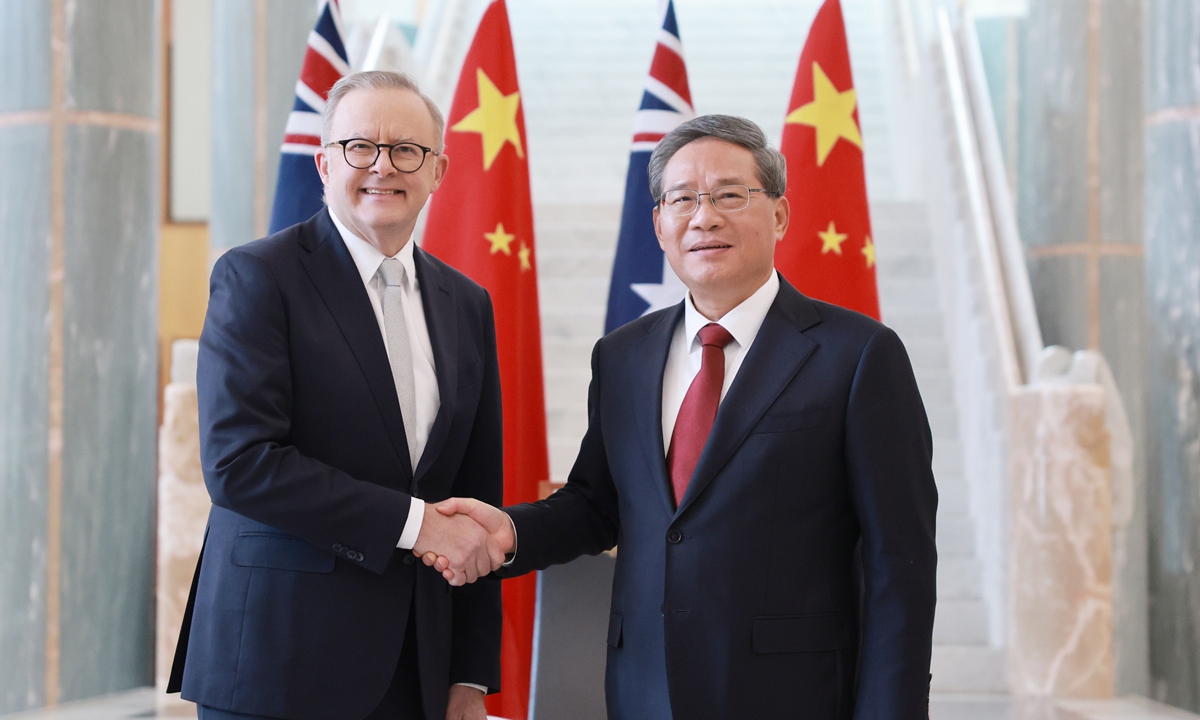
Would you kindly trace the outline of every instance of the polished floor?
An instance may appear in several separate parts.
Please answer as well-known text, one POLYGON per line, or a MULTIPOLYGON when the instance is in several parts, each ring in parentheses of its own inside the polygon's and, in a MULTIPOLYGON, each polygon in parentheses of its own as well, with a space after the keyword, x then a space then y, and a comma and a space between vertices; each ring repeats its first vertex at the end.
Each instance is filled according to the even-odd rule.
MULTIPOLYGON (((931 703, 931 720, 1200 720, 1200 716, 1137 697, 1098 701, 1015 701, 1005 697, 991 696, 934 696, 931 703)), ((123 720, 138 719, 187 720, 196 718, 190 706, 178 703, 162 708, 156 706, 157 695, 153 689, 145 688, 89 701, 65 704, 55 709, 32 711, 4 716, 4 720, 123 720)))

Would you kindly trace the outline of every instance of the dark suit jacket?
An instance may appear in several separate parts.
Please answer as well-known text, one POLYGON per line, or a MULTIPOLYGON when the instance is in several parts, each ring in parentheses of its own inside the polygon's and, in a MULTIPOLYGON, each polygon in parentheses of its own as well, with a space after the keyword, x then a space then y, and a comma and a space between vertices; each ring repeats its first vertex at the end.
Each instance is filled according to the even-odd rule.
POLYGON ((223 254, 212 272, 210 302, 200 345, 197 376, 203 470, 213 506, 168 691, 181 688, 184 699, 236 712, 300 720, 361 719, 374 708, 391 682, 402 645, 411 603, 415 603, 420 679, 428 719, 443 720, 449 685, 466 681, 498 690, 501 610, 498 582, 453 589, 438 574, 396 546, 414 496, 433 501, 466 494, 497 504, 502 498, 500 386, 491 303, 485 289, 418 248, 414 259, 434 354, 441 405, 415 475, 411 468, 403 423, 383 339, 358 272, 326 210, 306 222, 223 254))
POLYGON ((843 718, 925 720, 928 694, 936 562, 934 531, 937 497, 931 467, 932 441, 922 403, 903 344, 890 329, 860 314, 807 298, 785 281, 720 408, 710 437, 679 508, 675 509, 665 464, 661 426, 662 378, 672 335, 683 314, 683 304, 634 321, 599 340, 593 352, 588 429, 566 486, 542 502, 508 508, 519 537, 512 575, 619 546, 612 596, 606 686, 609 717, 623 720, 737 718, 843 718), (864 582, 861 619, 854 556, 860 541, 864 582))

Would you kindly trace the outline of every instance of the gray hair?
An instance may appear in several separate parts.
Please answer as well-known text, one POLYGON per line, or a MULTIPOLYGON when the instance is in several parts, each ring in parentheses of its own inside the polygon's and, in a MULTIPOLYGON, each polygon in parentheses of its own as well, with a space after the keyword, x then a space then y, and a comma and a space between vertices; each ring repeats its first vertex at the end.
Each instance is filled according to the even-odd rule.
POLYGON ((782 153, 771 146, 761 128, 752 121, 739 117, 724 115, 703 115, 682 123, 670 132, 659 142, 650 159, 648 170, 650 189, 655 201, 661 200, 663 176, 669 160, 684 146, 696 140, 711 137, 737 145, 750 151, 754 157, 760 181, 769 196, 778 198, 784 195, 787 181, 786 160, 782 153))
POLYGON ((404 90, 416 94, 425 104, 433 120, 435 128, 435 150, 440 153, 444 148, 445 118, 433 100, 421 92, 415 80, 406 74, 386 71, 361 71, 345 75, 336 82, 329 92, 322 121, 321 140, 323 146, 331 141, 330 134, 332 119, 341 100, 348 94, 356 90, 404 90))

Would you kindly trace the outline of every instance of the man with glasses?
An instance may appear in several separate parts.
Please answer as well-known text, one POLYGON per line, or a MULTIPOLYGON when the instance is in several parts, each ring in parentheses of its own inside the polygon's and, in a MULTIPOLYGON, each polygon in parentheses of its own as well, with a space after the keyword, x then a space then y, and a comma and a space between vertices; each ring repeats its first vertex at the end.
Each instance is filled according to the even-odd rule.
POLYGON ((225 253, 213 269, 208 313, 200 343, 198 378, 202 462, 213 505, 169 688, 198 703, 200 720, 241 718, 434 720, 485 717, 483 694, 499 689, 501 610, 498 582, 452 588, 439 573, 419 563, 411 551, 433 550, 451 559, 448 575, 461 584, 487 572, 504 557, 484 530, 466 516, 447 517, 426 504, 460 494, 497 504, 502 498, 500 389, 491 301, 484 289, 415 246, 411 238, 418 214, 447 171, 441 113, 407 76, 369 71, 344 76, 328 94, 317 161, 327 207, 305 223, 225 253))
MULTIPOLYGON (((566 486, 544 501, 497 510, 476 500, 448 500, 438 511, 467 513, 487 527, 505 552, 516 554, 502 572, 513 576, 619 545, 612 595, 606 686, 609 718, 628 720, 725 718, 926 719, 935 589, 934 525, 937 497, 931 468, 932 438, 909 361, 896 333, 866 316, 804 297, 773 269, 774 250, 789 224, 785 160, 752 121, 714 114, 681 124, 660 142, 649 164, 656 231, 666 258, 690 292, 680 305, 644 316, 600 339, 593 352, 588 429, 566 486)), ((427 555, 424 560, 441 569, 446 560, 427 555)))

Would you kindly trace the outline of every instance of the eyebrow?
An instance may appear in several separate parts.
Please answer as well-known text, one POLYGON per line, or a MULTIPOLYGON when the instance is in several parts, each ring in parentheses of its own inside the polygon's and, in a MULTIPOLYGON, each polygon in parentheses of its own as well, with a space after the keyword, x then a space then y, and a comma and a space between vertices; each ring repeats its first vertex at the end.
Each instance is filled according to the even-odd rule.
MULTIPOLYGON (((749 186, 750 182, 741 178, 733 177, 724 177, 716 179, 714 187, 721 187, 727 185, 745 185, 749 186)), ((688 188, 687 182, 677 182, 664 190, 667 191, 688 188)))
MULTIPOLYGON (((410 142, 419 144, 418 142, 412 134, 404 134, 389 142, 394 143, 410 142)), ((364 133, 360 132, 353 132, 348 135, 346 139, 364 139, 371 140, 371 137, 364 133)), ((372 142, 377 142, 379 141, 372 140, 372 142)), ((383 144, 389 144, 387 141, 383 144)))

